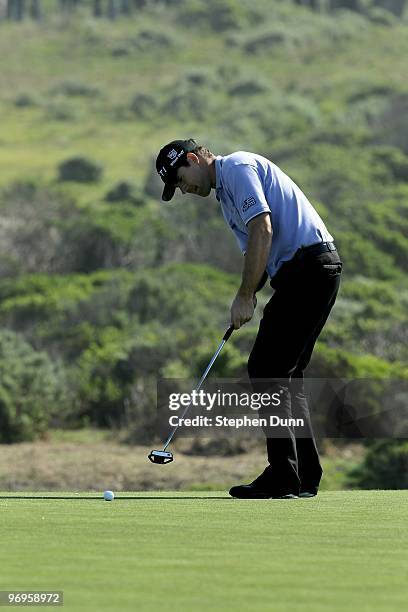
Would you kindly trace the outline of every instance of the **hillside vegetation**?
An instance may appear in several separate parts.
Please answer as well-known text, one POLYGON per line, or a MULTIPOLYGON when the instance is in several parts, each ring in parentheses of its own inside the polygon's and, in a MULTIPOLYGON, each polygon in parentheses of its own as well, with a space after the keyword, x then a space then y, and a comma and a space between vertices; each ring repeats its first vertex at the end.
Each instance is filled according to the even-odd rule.
MULTIPOLYGON (((182 0, 172 3, 144 2, 130 14, 111 20, 92 17, 91 3, 79 3, 74 13, 59 13, 44 1, 42 20, 0 21, 0 326, 0 442, 33 438, 51 425, 130 426, 133 440, 149 439, 158 376, 196 377, 229 323, 229 307, 238 286, 242 259, 214 199, 177 196, 169 206, 160 202, 161 184, 153 165, 159 147, 173 138, 194 137, 218 155, 241 149, 262 153, 280 165, 304 190, 323 217, 338 246, 344 265, 344 281, 336 308, 319 343, 310 371, 315 376, 408 378, 407 308, 408 214, 408 89, 406 77, 408 26, 404 2, 400 11, 391 3, 366 3, 363 10, 346 10, 342 3, 318 10, 288 1, 182 0)), ((258 318, 232 337, 216 371, 225 376, 242 375, 258 318)), ((260 296, 260 308, 270 296, 268 288, 260 296)))

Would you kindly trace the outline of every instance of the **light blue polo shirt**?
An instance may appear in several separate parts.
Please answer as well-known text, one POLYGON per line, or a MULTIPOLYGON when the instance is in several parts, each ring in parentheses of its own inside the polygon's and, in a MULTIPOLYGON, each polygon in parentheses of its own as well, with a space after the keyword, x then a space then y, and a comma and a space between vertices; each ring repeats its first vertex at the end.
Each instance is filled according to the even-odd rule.
POLYGON ((245 254, 248 240, 248 223, 259 214, 270 213, 273 232, 271 249, 266 270, 271 279, 285 261, 289 261, 300 247, 333 240, 320 217, 306 197, 293 181, 273 163, 263 156, 243 151, 239 151, 223 157, 219 156, 215 159, 216 179, 216 197, 220 201, 223 214, 227 223, 234 232, 241 250, 245 254))

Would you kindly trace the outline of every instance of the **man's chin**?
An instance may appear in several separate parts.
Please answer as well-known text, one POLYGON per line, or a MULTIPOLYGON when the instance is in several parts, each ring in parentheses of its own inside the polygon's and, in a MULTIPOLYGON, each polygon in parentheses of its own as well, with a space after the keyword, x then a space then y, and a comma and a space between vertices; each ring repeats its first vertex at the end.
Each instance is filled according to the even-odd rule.
POLYGON ((211 185, 209 188, 203 187, 197 187, 193 194, 194 195, 201 197, 206 197, 210 194, 211 190, 211 185))

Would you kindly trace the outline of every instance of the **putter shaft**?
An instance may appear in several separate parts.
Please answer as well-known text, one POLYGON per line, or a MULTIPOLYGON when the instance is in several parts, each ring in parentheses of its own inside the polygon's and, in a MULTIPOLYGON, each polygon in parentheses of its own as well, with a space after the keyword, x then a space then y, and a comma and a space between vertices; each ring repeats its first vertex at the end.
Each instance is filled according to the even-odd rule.
MULTIPOLYGON (((193 391, 199 391, 201 387, 211 368, 216 360, 222 349, 225 344, 231 335, 234 329, 232 324, 228 329, 223 338, 220 344, 209 363, 206 369, 199 382, 193 391)), ((165 451, 170 443, 173 437, 179 426, 180 425, 176 425, 169 436, 162 450, 165 451)), ((183 412, 180 418, 181 419, 185 416, 191 405, 191 401, 186 407, 183 412)))

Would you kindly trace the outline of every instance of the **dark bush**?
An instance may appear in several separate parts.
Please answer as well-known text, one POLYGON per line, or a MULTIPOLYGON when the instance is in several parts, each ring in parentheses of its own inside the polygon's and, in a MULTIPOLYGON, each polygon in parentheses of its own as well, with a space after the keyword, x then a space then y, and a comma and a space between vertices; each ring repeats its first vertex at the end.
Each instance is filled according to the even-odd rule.
POLYGON ((374 5, 381 8, 384 12, 392 15, 396 17, 402 17, 406 8, 406 0, 374 0, 374 5))
POLYGON ((232 86, 228 91, 229 95, 234 96, 249 96, 254 95, 265 92, 267 89, 266 85, 265 85, 256 79, 249 79, 237 83, 232 86))
POLYGON ((348 96, 348 102, 351 104, 365 100, 369 98, 373 98, 388 97, 394 93, 394 90, 389 84, 380 82, 382 83, 371 83, 365 86, 360 83, 356 84, 356 89, 353 93, 348 96))
POLYGON ((177 348, 173 332, 155 324, 140 326, 121 330, 111 327, 106 327, 99 333, 99 337, 83 353, 78 361, 76 383, 80 406, 80 415, 89 418, 91 422, 99 426, 127 426, 129 420, 139 419, 135 426, 140 427, 141 420, 146 423, 155 419, 157 375, 171 357, 174 360, 177 348))
POLYGON ((57 84, 51 91, 51 94, 60 94, 71 97, 90 97, 92 98, 99 95, 100 91, 97 87, 78 81, 71 81, 67 80, 57 84))
POLYGON ((383 114, 377 118, 372 128, 376 135, 374 141, 394 146, 400 149, 408 156, 408 131, 406 118, 408 113, 408 94, 404 92, 396 94, 388 99, 386 108, 383 114))
POLYGON ((275 47, 285 45, 292 42, 292 38, 291 33, 281 29, 272 29, 262 34, 257 34, 256 36, 252 36, 244 43, 244 50, 251 54, 264 53, 270 51, 275 47))
POLYGON ((112 48, 111 53, 113 57, 123 57, 127 56, 131 54, 131 50, 130 47, 126 46, 123 44, 121 45, 117 45, 112 48))
POLYGON ((154 30, 143 30, 137 34, 137 35, 132 41, 132 46, 136 48, 139 51, 145 51, 152 48, 155 49, 165 49, 171 47, 173 44, 173 40, 168 34, 154 30))
POLYGON ((189 27, 201 28, 206 26, 217 32, 224 32, 230 30, 244 29, 251 17, 251 12, 237 0, 185 0, 183 9, 180 15, 181 20, 183 24, 189 27))
POLYGON ((57 98, 49 102, 47 102, 44 107, 44 111, 47 122, 52 120, 64 122, 73 121, 77 119, 80 114, 80 110, 70 101, 63 98, 57 98))
POLYGON ((69 223, 76 223, 78 216, 78 212, 73 203, 56 190, 46 188, 29 181, 15 183, 0 193, 1 220, 0 225, 0 275, 13 277, 17 274, 32 272, 64 272, 70 264, 68 251, 76 252, 76 245, 67 243, 64 225, 69 218, 69 223))
POLYGON ((223 32, 232 29, 239 29, 244 26, 246 19, 244 19, 244 11, 240 2, 236 2, 236 0, 209 0, 208 5, 210 21, 212 28, 217 32, 223 32))
POLYGON ((180 120, 187 116, 193 117, 197 120, 202 121, 209 117, 215 107, 215 101, 207 89, 193 86, 176 88, 171 90, 170 96, 165 102, 162 107, 162 113, 171 116, 180 120))
POLYGON ((64 181, 70 181, 87 183, 99 181, 103 171, 100 165, 84 157, 74 157, 63 162, 58 166, 59 180, 64 181))
POLYGON ((384 165, 387 169, 391 171, 392 178, 399 181, 408 182, 408 156, 404 154, 401 150, 395 147, 387 147, 385 146, 374 149, 373 154, 374 160, 379 162, 384 165))
POLYGON ((133 183, 126 181, 121 181, 112 187, 106 195, 105 200, 109 202, 129 202, 137 206, 141 206, 146 202, 142 196, 135 185, 133 183))
POLYGON ((186 72, 185 77, 186 80, 196 86, 201 87, 207 85, 212 85, 212 77, 211 73, 207 70, 199 69, 195 68, 186 72))
POLYGON ((26 93, 20 93, 14 100, 14 105, 17 107, 22 108, 26 108, 35 106, 36 104, 34 97, 30 94, 26 93))
POLYGON ((357 488, 370 489, 408 489, 408 440, 377 440, 370 443, 368 449, 367 453, 361 465, 350 472, 349 477, 349 484, 357 488))
POLYGON ((64 379, 61 373, 46 353, 36 351, 16 333, 3 329, 0 333, 0 443, 11 443, 34 439, 47 430, 57 416, 62 420, 66 412, 67 402, 67 392, 64 379))
POLYGON ((150 95, 142 93, 139 93, 133 97, 133 99, 130 105, 130 109, 138 118, 144 119, 151 116, 155 113, 156 109, 156 102, 154 97, 150 95))
POLYGON ((368 13, 369 20, 374 23, 382 25, 391 27, 395 25, 396 19, 392 13, 387 10, 380 7, 371 7, 368 13))
POLYGON ((111 49, 111 54, 115 57, 121 57, 133 54, 147 53, 162 53, 180 43, 180 39, 174 39, 172 32, 161 32, 156 29, 146 29, 141 31, 132 37, 128 37, 115 41, 111 49))
MULTIPOLYGON (((133 268, 154 266, 162 252, 157 242, 168 233, 157 213, 144 205, 144 197, 136 190, 127 191, 128 201, 118 201, 114 204, 99 202, 93 206, 81 209, 63 193, 62 187, 46 188, 27 182, 15 184, 0 194, 0 276, 12 277, 18 274, 41 272, 63 274, 74 272, 90 272, 96 269, 122 267, 133 268)), ((123 187, 115 193, 115 197, 126 194, 123 187)))

